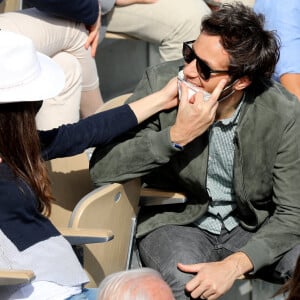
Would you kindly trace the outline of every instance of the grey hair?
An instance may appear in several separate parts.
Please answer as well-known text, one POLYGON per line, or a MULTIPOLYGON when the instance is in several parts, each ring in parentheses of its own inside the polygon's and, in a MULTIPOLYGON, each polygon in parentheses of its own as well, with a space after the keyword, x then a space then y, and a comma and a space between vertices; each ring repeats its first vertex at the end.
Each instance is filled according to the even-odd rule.
POLYGON ((149 268, 141 268, 137 269, 131 269, 131 270, 114 273, 106 277, 100 284, 99 289, 98 300, 155 300, 153 297, 153 286, 156 290, 165 291, 164 300, 174 300, 170 287, 167 284, 162 278, 160 274, 156 270, 149 268), (152 291, 148 284, 152 281, 152 291))

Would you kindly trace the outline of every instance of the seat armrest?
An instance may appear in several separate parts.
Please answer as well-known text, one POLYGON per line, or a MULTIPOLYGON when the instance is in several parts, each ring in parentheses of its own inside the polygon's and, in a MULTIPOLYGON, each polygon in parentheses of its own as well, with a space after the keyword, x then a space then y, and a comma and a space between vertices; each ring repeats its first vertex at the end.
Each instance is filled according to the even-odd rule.
POLYGON ((71 245, 80 245, 84 244, 101 243, 109 241, 113 239, 114 238, 114 234, 111 230, 101 229, 86 229, 84 228, 76 229, 69 227, 62 227, 64 228, 59 228, 60 233, 68 240, 71 245))
POLYGON ((35 274, 30 270, 0 270, 0 286, 2 286, 24 284, 31 282, 35 277, 35 274))
POLYGON ((152 188, 148 188, 142 187, 141 190, 140 205, 143 206, 165 205, 170 204, 175 204, 184 203, 187 201, 187 197, 182 193, 178 192, 169 191, 158 189, 152 188))

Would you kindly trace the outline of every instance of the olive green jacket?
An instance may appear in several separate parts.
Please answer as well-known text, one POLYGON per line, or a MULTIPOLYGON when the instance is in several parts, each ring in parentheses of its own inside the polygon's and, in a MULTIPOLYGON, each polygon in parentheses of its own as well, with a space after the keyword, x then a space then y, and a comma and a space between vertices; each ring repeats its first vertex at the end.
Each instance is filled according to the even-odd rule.
MULTIPOLYGON (((254 92, 247 91, 241 113, 234 140, 234 188, 238 209, 238 216, 242 227, 255 233, 245 246, 240 249, 248 255, 254 266, 254 271, 277 260, 287 251, 300 242, 300 105, 296 98, 290 94, 279 84, 272 82, 270 87, 258 96, 254 96, 254 92)), ((177 108, 157 114, 141 125, 135 132, 131 132, 106 148, 97 148, 91 160, 91 176, 96 186, 142 176, 148 182, 185 191, 188 195, 189 200, 187 204, 160 206, 156 208, 145 208, 138 225, 137 236, 139 237, 165 224, 174 224, 183 225, 191 223, 203 215, 207 210, 209 199, 206 189, 206 180, 208 153, 208 133, 203 134, 185 147, 182 152, 172 147, 169 131, 176 118, 177 108)), ((177 75, 181 61, 173 61, 149 68, 129 101, 133 101, 160 89, 173 77, 177 75)))

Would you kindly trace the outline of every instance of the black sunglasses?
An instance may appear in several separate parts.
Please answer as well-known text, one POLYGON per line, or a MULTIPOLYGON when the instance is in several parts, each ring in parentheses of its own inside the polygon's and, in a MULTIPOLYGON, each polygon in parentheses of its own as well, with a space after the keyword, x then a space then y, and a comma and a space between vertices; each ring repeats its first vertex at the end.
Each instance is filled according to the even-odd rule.
POLYGON ((194 43, 196 41, 189 41, 183 43, 183 47, 182 51, 183 57, 185 62, 189 64, 190 63, 195 59, 196 59, 196 63, 197 71, 199 75, 203 80, 207 80, 210 78, 211 74, 215 74, 228 73, 230 72, 227 70, 213 70, 207 65, 208 64, 196 55, 193 49, 190 45, 194 43))

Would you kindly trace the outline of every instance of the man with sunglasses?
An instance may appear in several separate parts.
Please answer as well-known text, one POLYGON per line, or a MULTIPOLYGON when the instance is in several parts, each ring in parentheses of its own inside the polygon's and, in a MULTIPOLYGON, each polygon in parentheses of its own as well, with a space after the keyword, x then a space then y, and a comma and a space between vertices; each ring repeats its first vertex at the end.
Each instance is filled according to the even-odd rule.
POLYGON ((296 98, 271 79, 279 54, 279 47, 274 33, 263 29, 263 17, 240 3, 224 6, 203 19, 201 32, 197 40, 183 44, 183 61, 173 61, 149 68, 128 102, 133 101, 161 88, 179 72, 180 102, 178 108, 160 113, 141 125, 139 129, 124 136, 105 149, 96 149, 91 160, 91 176, 96 186, 141 176, 145 183, 158 187, 180 190, 186 193, 188 199, 187 203, 143 208, 139 217, 137 232, 139 250, 143 264, 158 270, 171 287, 177 299, 216 299, 230 289, 236 279, 246 276, 255 276, 277 282, 286 281, 291 275, 300 251, 300 150, 300 105, 296 98))

